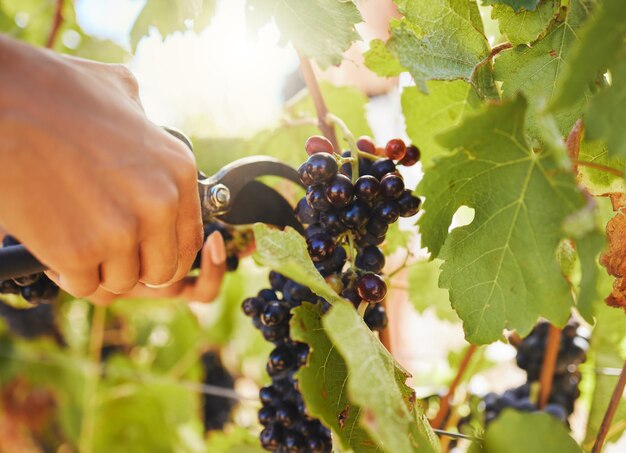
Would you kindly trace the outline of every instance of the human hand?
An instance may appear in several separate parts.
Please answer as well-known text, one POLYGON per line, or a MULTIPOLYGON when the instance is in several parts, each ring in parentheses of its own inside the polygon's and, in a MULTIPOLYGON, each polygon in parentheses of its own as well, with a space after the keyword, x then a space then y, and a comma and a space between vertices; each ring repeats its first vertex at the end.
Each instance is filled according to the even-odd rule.
POLYGON ((149 121, 144 113, 139 100, 137 83, 127 68, 64 57, 25 45, 0 36, 0 140, 0 167, 5 170, 0 181, 0 226, 21 241, 37 258, 51 269, 51 276, 67 291, 77 297, 91 296, 97 289, 117 294, 128 292, 140 282, 153 285, 160 285, 184 278, 202 244, 202 227, 194 158, 186 146, 149 121))

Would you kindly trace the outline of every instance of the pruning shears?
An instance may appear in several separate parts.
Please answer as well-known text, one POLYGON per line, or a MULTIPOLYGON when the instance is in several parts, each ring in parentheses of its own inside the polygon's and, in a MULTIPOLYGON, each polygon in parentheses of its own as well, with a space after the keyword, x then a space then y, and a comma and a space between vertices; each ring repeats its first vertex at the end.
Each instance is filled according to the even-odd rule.
MULTIPOLYGON (((274 189, 257 180, 258 177, 269 176, 281 177, 302 186, 302 184, 296 170, 276 159, 265 156, 251 156, 236 160, 220 169, 216 174, 208 177, 198 171, 198 186, 203 223, 209 223, 218 220, 231 225, 243 225, 261 222, 283 228, 289 225, 302 233, 302 226, 295 216, 293 208, 287 200, 274 189)), ((40 262, 22 245, 0 248, 0 280, 25 276, 47 270, 46 266, 40 262)), ((180 139, 192 150, 192 144, 185 135, 175 129, 165 128, 167 132, 180 139)))

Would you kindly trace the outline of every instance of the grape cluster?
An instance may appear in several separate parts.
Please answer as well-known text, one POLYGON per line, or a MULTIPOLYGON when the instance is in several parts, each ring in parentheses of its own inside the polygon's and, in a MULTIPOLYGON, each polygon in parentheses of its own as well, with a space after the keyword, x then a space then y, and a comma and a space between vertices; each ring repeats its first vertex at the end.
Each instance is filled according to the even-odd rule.
MULTIPOLYGON (((318 271, 338 294, 364 310, 364 320, 370 329, 380 331, 387 326, 387 316, 384 308, 380 303, 386 297, 387 287, 381 275, 385 262, 385 256, 378 246, 383 243, 389 226, 401 217, 410 217, 417 213, 421 202, 405 186, 402 176, 397 172, 394 160, 403 165, 410 166, 418 162, 420 154, 415 146, 406 146, 401 139, 390 140, 384 149, 378 149, 369 138, 362 137, 356 142, 360 155, 355 157, 359 174, 352 176, 353 165, 350 150, 338 156, 329 140, 315 135, 309 139, 305 146, 309 159, 297 170, 306 189, 306 195, 298 203, 295 209, 297 219, 306 227, 304 231, 308 252, 318 271)), ((267 340, 275 345, 265 368, 273 382, 260 390, 260 399, 263 405, 258 414, 260 423, 265 427, 260 435, 261 444, 267 450, 284 452, 327 452, 331 450, 330 432, 321 422, 308 415, 294 375, 297 370, 306 364, 309 352, 308 345, 290 339, 289 324, 292 309, 305 301, 320 305, 323 312, 331 308, 327 301, 317 296, 308 288, 272 270, 269 277, 271 289, 265 289, 243 302, 242 309, 267 340)))
MULTIPOLYGON (((27 301, 33 304, 48 303, 55 299, 59 292, 58 286, 53 282, 43 273, 39 273, 13 279, 5 280, 0 280, 0 294, 10 294, 21 295, 27 301)), ((2 242, 2 247, 7 247, 21 244, 13 236, 6 235, 2 242)))
MULTIPOLYGON (((236 229, 232 227, 216 221, 217 222, 209 222, 204 224, 204 241, 214 232, 218 231, 222 237, 225 243, 227 254, 226 263, 226 267, 229 272, 233 272, 237 270, 239 263, 239 252, 246 250, 253 240, 253 237, 250 229, 236 229)), ((191 268, 196 269, 200 268, 201 262, 201 252, 199 252, 191 268)))
POLYGON ((51 337, 61 344, 63 341, 61 335, 56 326, 54 314, 53 305, 49 304, 38 305, 31 308, 19 309, 0 301, 0 315, 6 322, 10 332, 14 335, 24 338, 30 339, 45 336, 51 337))
MULTIPOLYGON (((550 414, 566 424, 569 416, 574 410, 575 401, 581 395, 578 386, 581 379, 581 374, 578 370, 579 364, 585 362, 589 341, 579 333, 579 325, 572 321, 561 331, 560 344, 554 374, 551 392, 548 398, 548 402, 542 411, 550 414)), ((540 321, 529 335, 516 345, 518 366, 527 372, 527 381, 524 385, 505 391, 501 396, 494 393, 487 394, 484 399, 485 409, 485 422, 489 423, 495 419, 504 408, 511 408, 521 411, 533 412, 538 410, 531 396, 533 388, 538 389, 536 384, 539 379, 548 335, 549 323, 540 321)))
MULTIPOLYGON (((232 399, 215 395, 205 394, 203 400, 204 425, 206 430, 221 430, 230 417, 230 414, 235 403, 232 399)), ((219 356, 216 352, 210 351, 202 355, 201 362, 205 375, 203 383, 207 385, 230 389, 234 389, 234 379, 228 371, 223 365, 219 356)))

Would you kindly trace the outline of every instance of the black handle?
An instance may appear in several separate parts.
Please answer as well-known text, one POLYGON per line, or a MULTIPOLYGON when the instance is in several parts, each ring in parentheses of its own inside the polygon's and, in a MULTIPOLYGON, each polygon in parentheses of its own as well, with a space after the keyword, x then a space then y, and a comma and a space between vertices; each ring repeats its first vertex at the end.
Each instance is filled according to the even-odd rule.
POLYGON ((22 245, 17 245, 0 248, 0 280, 20 277, 41 272, 47 268, 41 263, 22 245))

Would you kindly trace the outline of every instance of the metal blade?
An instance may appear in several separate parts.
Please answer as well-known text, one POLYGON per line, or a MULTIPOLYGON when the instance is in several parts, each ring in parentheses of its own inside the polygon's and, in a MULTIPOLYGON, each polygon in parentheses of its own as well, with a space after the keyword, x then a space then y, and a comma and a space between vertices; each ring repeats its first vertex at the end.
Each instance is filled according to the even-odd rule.
POLYGON ((248 182, 246 185, 240 188, 237 195, 232 202, 232 209, 223 215, 217 216, 224 222, 235 225, 239 225, 252 224, 258 222, 270 224, 282 228, 286 226, 291 226, 299 232, 303 234, 303 227, 297 219, 295 215, 293 207, 289 204, 285 198, 273 189, 262 183, 254 180, 248 182))

